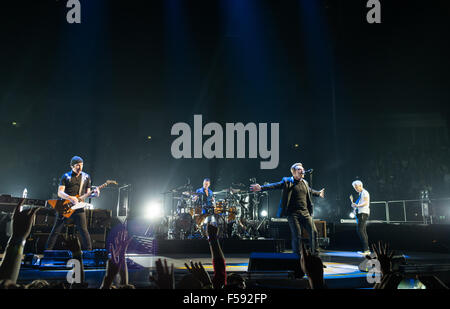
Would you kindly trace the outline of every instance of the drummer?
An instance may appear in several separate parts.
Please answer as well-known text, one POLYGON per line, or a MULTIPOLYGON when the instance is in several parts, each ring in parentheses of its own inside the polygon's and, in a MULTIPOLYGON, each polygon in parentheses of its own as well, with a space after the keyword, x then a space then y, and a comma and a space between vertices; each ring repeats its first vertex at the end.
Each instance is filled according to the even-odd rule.
POLYGON ((210 179, 206 177, 203 181, 203 185, 201 188, 197 189, 195 193, 198 194, 194 197, 194 201, 199 203, 201 205, 202 209, 202 214, 213 214, 214 212, 214 200, 213 191, 209 188, 210 186, 210 179))

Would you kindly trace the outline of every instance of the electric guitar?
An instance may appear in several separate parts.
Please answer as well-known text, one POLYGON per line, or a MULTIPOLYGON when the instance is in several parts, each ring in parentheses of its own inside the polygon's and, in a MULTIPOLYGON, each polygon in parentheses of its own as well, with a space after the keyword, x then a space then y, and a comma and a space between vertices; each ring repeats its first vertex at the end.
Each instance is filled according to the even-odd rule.
MULTIPOLYGON (((90 196, 94 192, 89 192, 81 196, 77 195, 76 196, 80 202, 75 204, 69 200, 62 199, 58 199, 48 200, 47 203, 59 213, 63 215, 64 217, 68 218, 78 209, 84 208, 92 205, 83 201, 90 196)), ((107 186, 111 184, 117 185, 117 182, 113 180, 107 180, 105 183, 98 187, 98 189, 102 189, 107 186)))

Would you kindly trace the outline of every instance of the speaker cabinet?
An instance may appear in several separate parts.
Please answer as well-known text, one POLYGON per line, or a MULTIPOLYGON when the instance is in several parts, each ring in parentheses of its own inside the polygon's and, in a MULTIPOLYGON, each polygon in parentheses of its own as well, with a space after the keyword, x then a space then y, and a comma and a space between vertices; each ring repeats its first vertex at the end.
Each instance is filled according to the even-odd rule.
POLYGON ((248 267, 248 272, 278 271, 293 271, 296 277, 303 277, 303 273, 301 269, 299 255, 292 253, 273 253, 253 252, 250 256, 248 267))

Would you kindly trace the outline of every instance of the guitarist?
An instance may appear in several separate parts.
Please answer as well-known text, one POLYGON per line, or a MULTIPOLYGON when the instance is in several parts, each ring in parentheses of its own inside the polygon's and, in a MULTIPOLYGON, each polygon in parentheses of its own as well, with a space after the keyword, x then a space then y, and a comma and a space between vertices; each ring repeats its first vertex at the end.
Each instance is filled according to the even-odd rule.
POLYGON ((359 195, 356 201, 354 203, 352 196, 351 198, 352 204, 355 214, 357 221, 357 233, 361 240, 363 247, 363 252, 358 252, 362 255, 370 255, 370 253, 368 241, 368 237, 366 229, 367 221, 369 217, 370 213, 370 195, 368 191, 363 188, 363 184, 360 180, 355 180, 352 184, 355 190, 359 195))
MULTIPOLYGON (((74 156, 70 161, 71 170, 62 176, 58 189, 58 197, 62 199, 68 200, 75 204, 79 202, 77 195, 80 196, 91 191, 91 179, 89 175, 83 172, 83 159, 78 156, 74 156)), ((82 250, 92 250, 92 246, 90 236, 87 227, 86 215, 83 208, 76 210, 71 216, 80 234, 81 238, 82 250)), ((46 244, 46 250, 52 250, 56 242, 58 236, 68 218, 66 218, 58 212, 52 230, 46 244)), ((97 187, 93 192, 93 196, 98 196, 100 193, 97 187)))

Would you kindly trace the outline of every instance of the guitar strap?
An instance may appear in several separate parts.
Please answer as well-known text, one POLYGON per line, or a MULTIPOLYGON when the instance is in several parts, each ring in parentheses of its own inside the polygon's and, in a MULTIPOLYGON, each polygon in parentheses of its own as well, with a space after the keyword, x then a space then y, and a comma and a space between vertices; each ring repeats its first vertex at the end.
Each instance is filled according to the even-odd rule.
POLYGON ((79 192, 79 196, 83 195, 82 194, 82 192, 83 186, 87 178, 87 174, 83 172, 82 173, 82 178, 80 184, 79 192))
POLYGON ((82 171, 82 175, 79 189, 79 196, 83 195, 81 194, 84 183, 84 174, 82 171))
MULTIPOLYGON (((355 203, 356 204, 358 205, 360 201, 362 195, 362 191, 361 194, 360 192, 358 198, 355 203)), ((359 211, 358 212, 358 207, 357 208, 356 206, 355 211, 357 215, 359 211)))

